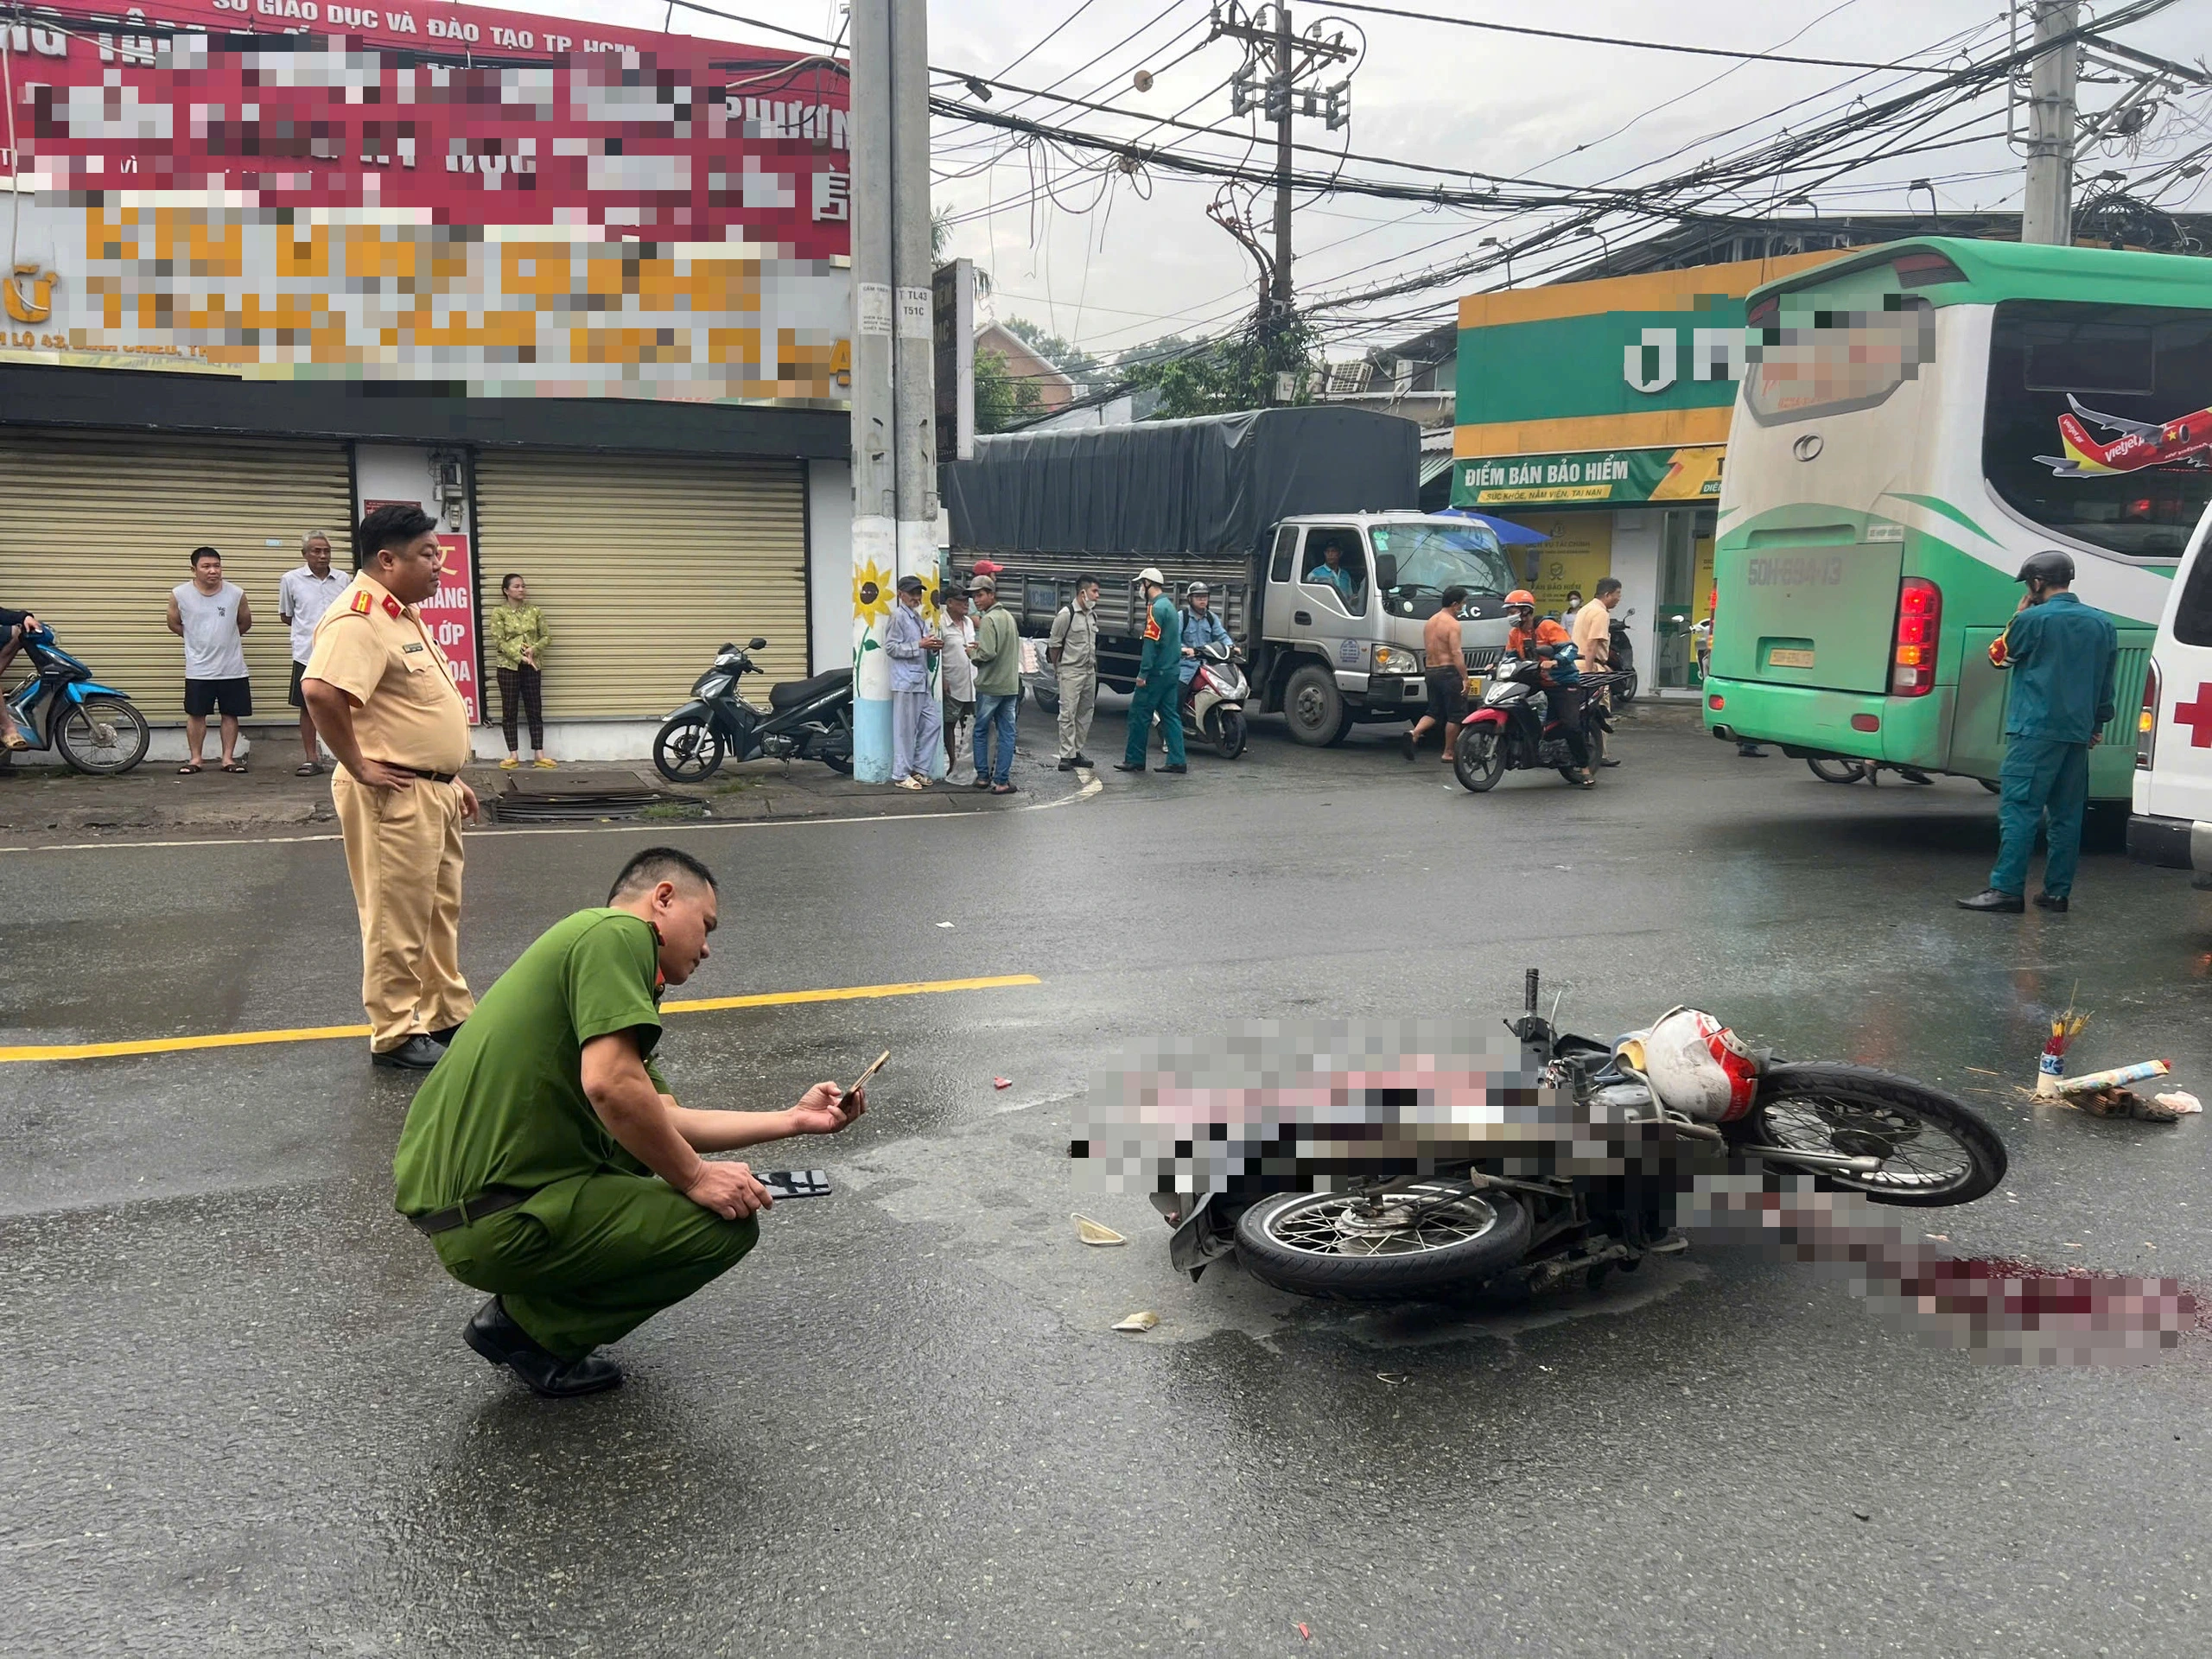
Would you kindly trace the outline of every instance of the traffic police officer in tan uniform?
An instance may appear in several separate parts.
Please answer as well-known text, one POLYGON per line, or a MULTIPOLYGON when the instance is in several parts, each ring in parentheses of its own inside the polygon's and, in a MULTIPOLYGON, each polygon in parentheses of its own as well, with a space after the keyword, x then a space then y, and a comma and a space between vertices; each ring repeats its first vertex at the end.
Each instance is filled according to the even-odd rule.
POLYGON ((466 706, 416 607, 437 591, 442 557, 432 518, 414 505, 381 506, 365 516, 356 531, 356 579, 336 596, 317 628, 301 687, 325 741, 340 764, 332 785, 362 933, 364 999, 376 1065, 428 1071, 475 1005, 457 960, 462 864, 461 820, 478 816, 477 797, 458 774, 472 753, 466 706))

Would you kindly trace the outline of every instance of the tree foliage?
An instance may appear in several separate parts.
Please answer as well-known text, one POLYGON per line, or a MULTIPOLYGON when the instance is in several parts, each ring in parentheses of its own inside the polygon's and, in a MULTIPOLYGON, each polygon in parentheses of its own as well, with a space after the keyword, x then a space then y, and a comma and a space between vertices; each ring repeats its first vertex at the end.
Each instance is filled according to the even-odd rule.
POLYGON ((995 433, 1043 414, 1041 393, 1033 381, 1012 376, 1001 355, 987 348, 976 352, 973 366, 975 422, 978 434, 995 433))
POLYGON ((1156 387, 1160 394, 1155 418, 1179 418, 1258 409, 1282 403, 1306 404, 1314 401, 1316 378, 1312 331, 1303 321, 1294 321, 1284 326, 1249 327, 1217 341, 1183 343, 1182 348, 1157 341, 1128 353, 1120 371, 1134 387, 1156 387), (1293 376, 1292 396, 1287 400, 1278 397, 1278 375, 1286 372, 1293 376))

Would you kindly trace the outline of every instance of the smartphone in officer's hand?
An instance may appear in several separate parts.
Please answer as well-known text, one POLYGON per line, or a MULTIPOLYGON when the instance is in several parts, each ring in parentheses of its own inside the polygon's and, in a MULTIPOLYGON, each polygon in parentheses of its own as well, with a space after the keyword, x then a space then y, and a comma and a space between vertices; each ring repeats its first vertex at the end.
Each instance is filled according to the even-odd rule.
POLYGON ((819 1170, 754 1172, 755 1178, 774 1200, 830 1195, 830 1188, 826 1172, 819 1170))
POLYGON ((849 1096, 861 1090, 871 1077, 887 1064, 891 1052, 887 1050, 882 1052, 863 1071, 850 1087, 843 1091, 849 1096))

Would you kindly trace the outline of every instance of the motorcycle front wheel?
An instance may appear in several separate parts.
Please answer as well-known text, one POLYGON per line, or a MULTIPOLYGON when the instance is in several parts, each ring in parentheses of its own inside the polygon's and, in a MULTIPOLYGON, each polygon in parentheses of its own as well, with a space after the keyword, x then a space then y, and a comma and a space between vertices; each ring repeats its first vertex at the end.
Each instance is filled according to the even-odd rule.
POLYGON ((1463 728, 1453 750, 1454 773, 1462 785, 1472 792, 1486 792, 1496 785, 1506 768, 1503 751, 1497 732, 1487 729, 1463 728))
POLYGON ((1533 1231, 1528 1212, 1510 1193, 1497 1191, 1459 1194, 1448 1185, 1421 1185, 1380 1197, 1340 1192, 1285 1194, 1262 1200, 1239 1217, 1235 1235, 1240 1261, 1262 1281, 1294 1294, 1349 1301, 1390 1300, 1433 1295, 1478 1283, 1519 1262, 1533 1231))
POLYGON ((1209 712, 1205 723, 1207 737, 1214 745, 1218 754, 1224 760, 1235 760, 1242 753, 1249 739, 1244 716, 1241 710, 1217 709, 1209 712))
POLYGON ((1867 777, 1869 769, 1866 763, 1853 760, 1818 757, 1808 757, 1807 764, 1815 775, 1825 782, 1838 785, 1850 785, 1862 780, 1867 777))
POLYGON ((1743 1136, 1778 1148, 1881 1159, 1881 1168, 1868 1174, 1820 1171, 1820 1184, 1861 1192, 1879 1202, 1910 1207, 1946 1207, 1970 1203, 1993 1190, 2003 1179, 2009 1163, 2005 1148, 1997 1135, 1964 1103, 1925 1084, 1871 1069, 1841 1064, 1781 1064, 1771 1065, 1762 1076, 1751 1110, 1743 1121, 1743 1136))
POLYGON ((653 745, 653 760, 658 772, 671 783, 697 783, 715 775, 724 760, 724 746, 721 736, 709 723, 692 719, 671 719, 660 728, 653 745))
POLYGON ((90 696, 63 715, 53 732, 55 744, 66 763, 79 771, 92 775, 117 775, 130 771, 143 759, 149 742, 149 728, 143 715, 127 700, 90 696))

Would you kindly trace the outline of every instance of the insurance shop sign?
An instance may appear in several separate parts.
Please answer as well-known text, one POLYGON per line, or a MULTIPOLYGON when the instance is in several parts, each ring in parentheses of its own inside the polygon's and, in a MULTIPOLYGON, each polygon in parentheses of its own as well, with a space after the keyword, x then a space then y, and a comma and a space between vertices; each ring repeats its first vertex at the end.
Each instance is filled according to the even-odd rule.
POLYGON ((839 403, 848 362, 850 189, 845 78, 831 65, 764 49, 478 7, 328 5, 319 0, 162 0, 122 13, 45 7, 1 16, 16 96, 11 243, 0 359, 210 371, 252 378, 440 381, 481 396, 610 396, 811 405, 839 403))
POLYGON ((1722 448, 1745 359, 1746 296, 1758 284, 1834 256, 1817 254, 1699 267, 1469 296, 1460 303, 1452 500, 1463 506, 1598 505, 1717 498, 1722 448))

